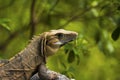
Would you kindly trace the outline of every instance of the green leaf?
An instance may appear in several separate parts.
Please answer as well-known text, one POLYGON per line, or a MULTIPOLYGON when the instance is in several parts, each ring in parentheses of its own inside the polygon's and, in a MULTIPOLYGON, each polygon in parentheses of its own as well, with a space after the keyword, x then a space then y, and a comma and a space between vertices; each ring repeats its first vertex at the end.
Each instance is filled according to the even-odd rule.
POLYGON ((7 24, 4 23, 0 24, 1 25, 3 26, 0 26, 1 27, 2 27, 8 30, 9 32, 10 30, 10 28, 7 24))
POLYGON ((0 28, 1 27, 9 31, 11 30, 9 25, 10 21, 9 19, 0 19, 0 26, 1 24, 0 28))
POLYGON ((75 60, 75 55, 72 49, 69 53, 68 58, 68 62, 71 63, 75 60))
POLYGON ((118 27, 113 31, 112 36, 112 38, 115 42, 119 37, 120 31, 120 27, 118 27))

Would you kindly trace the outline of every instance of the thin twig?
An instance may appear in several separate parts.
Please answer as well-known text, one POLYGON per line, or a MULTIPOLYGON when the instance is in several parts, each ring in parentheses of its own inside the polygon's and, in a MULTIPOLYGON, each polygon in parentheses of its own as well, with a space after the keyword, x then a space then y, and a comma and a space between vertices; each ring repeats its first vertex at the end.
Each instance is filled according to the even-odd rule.
POLYGON ((99 3, 99 4, 93 7, 86 8, 84 11, 79 13, 79 12, 73 14, 75 15, 73 15, 68 19, 70 20, 68 20, 63 24, 58 27, 62 28, 65 26, 66 26, 71 22, 77 19, 78 19, 84 15, 85 15, 85 13, 89 11, 93 8, 100 7, 98 6, 102 4, 102 2, 99 3))
POLYGON ((59 0, 56 0, 49 10, 49 12, 47 13, 49 13, 54 10, 57 5, 59 2, 59 0))
MULTIPOLYGON (((59 2, 59 0, 56 0, 49 10, 46 16, 47 18, 47 20, 49 20, 51 16, 50 14, 55 8, 58 4, 59 2)), ((43 9, 41 13, 38 15, 38 20, 37 18, 36 23, 37 25, 40 21, 41 23, 41 18, 40 18, 43 14, 44 16, 44 13, 45 9, 43 9)))

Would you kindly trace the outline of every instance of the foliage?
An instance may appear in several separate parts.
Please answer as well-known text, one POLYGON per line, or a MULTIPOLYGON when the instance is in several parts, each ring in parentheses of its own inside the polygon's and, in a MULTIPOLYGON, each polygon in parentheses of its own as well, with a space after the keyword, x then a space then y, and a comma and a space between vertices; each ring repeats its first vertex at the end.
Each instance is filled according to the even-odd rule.
POLYGON ((120 44, 119 46, 120 40, 119 38, 120 34, 120 0, 51 0, 5 0, 1 0, 0 3, 0 54, 0 58, 2 59, 9 58, 13 56, 20 51, 26 46, 33 35, 36 35, 48 30, 61 28, 75 31, 79 33, 77 40, 68 44, 60 50, 57 54, 52 57, 48 58, 48 63, 46 64, 50 67, 49 68, 62 73, 68 76, 77 80, 119 80, 120 78, 120 69, 119 71, 120 65, 120 49, 120 44))

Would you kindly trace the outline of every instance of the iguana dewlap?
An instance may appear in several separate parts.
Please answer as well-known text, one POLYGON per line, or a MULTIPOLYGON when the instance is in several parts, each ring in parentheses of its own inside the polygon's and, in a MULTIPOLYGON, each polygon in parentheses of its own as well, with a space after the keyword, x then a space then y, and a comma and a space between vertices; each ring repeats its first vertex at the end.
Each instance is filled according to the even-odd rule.
POLYGON ((5 64, 1 64, 0 67, 0 80, 29 80, 31 76, 32 76, 34 72, 35 74, 35 71, 39 71, 38 72, 39 77, 41 77, 46 80, 50 80, 55 78, 57 76, 52 76, 46 73, 47 69, 45 65, 46 63, 46 57, 47 57, 54 54, 60 47, 69 42, 75 39, 76 39, 76 38, 78 34, 76 32, 72 31, 71 31, 60 29, 57 30, 53 30, 46 32, 45 32, 40 35, 33 38, 33 39, 27 47, 19 53, 17 54, 6 63, 5 64))

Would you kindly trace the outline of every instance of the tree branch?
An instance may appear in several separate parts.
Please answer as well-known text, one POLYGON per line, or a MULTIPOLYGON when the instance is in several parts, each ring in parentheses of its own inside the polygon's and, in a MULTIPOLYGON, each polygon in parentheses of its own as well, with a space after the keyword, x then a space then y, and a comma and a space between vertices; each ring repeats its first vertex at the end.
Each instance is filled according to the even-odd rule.
POLYGON ((32 37, 35 31, 35 21, 36 23, 35 19, 34 15, 35 17, 35 12, 34 14, 35 10, 34 8, 36 0, 33 0, 31 6, 31 10, 30 13, 31 11, 30 19, 31 17, 29 24, 22 27, 21 29, 17 30, 11 34, 10 35, 1 45, 0 43, 0 50, 5 50, 6 48, 9 44, 19 33, 24 32, 30 28, 31 29, 30 38, 32 37), (32 28, 29 27, 30 25, 31 27, 32 28))
POLYGON ((31 13, 30 18, 31 29, 30 34, 30 39, 31 39, 35 32, 36 21, 35 10, 35 6, 36 0, 32 0, 31 8, 30 13, 31 13))
POLYGON ((24 32, 29 29, 30 23, 28 25, 21 28, 22 29, 17 30, 11 34, 10 35, 1 45, 0 43, 0 50, 5 50, 6 48, 13 39, 20 33, 24 32))

